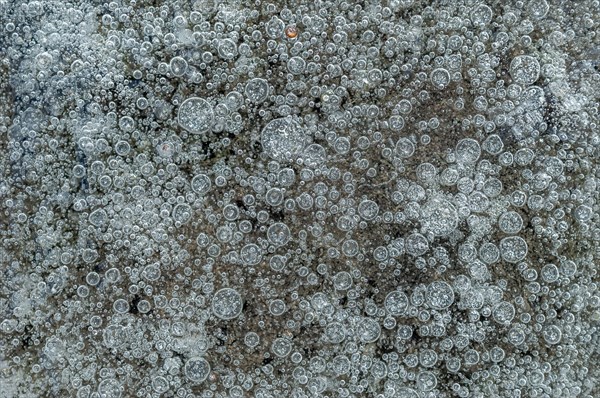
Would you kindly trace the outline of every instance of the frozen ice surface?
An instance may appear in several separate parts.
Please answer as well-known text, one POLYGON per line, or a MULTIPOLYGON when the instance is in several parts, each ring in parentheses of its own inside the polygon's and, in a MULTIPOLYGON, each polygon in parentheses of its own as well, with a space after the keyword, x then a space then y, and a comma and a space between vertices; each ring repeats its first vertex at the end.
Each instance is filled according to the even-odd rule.
POLYGON ((454 0, 280 1, 0 0, 0 398, 43 397, 111 398, 148 397, 215 398, 429 398, 600 397, 600 193, 599 40, 600 4, 597 0, 454 0))

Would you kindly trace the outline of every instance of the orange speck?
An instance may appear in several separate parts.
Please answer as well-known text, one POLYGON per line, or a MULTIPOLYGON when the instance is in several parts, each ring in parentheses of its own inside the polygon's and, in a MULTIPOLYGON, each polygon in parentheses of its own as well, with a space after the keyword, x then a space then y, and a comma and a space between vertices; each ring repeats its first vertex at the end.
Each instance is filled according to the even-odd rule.
POLYGON ((294 26, 288 26, 285 30, 285 34, 287 38, 292 39, 296 38, 298 34, 298 31, 296 27, 294 26))

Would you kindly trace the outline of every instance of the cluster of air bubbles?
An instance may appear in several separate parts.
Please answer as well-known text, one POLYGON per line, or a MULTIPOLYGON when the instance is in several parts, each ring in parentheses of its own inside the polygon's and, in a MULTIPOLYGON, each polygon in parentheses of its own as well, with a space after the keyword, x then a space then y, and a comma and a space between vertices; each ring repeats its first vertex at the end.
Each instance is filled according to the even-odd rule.
POLYGON ((504 3, 478 0, 443 1, 385 0, 378 2, 260 2, 173 1, 79 2, 0 0, 0 396, 25 396, 236 398, 246 397, 578 397, 600 397, 600 284, 597 267, 600 257, 600 179, 598 1, 558 2, 527 0, 504 3))

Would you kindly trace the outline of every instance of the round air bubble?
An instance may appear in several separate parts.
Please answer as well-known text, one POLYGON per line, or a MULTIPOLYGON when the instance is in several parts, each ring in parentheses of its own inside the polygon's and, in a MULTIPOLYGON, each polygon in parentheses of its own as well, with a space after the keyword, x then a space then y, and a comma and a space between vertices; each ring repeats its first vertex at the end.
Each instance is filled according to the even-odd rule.
POLYGON ((533 370, 528 377, 528 379, 532 386, 541 386, 544 381, 545 377, 543 373, 539 370, 533 370))
POLYGON ((90 214, 88 218, 91 224, 97 227, 104 225, 108 220, 108 216, 105 210, 103 209, 97 209, 90 214))
POLYGON ((118 141, 115 145, 115 152, 120 156, 126 156, 130 151, 130 146, 128 142, 121 140, 122 141, 118 141))
POLYGON ((544 161, 545 170, 547 174, 553 177, 557 177, 562 175, 564 170, 564 164, 561 159, 560 159, 556 157, 549 157, 544 161))
POLYGON ((487 196, 493 198, 497 197, 501 194, 503 189, 503 185, 501 181, 497 178, 491 177, 484 183, 483 189, 483 193, 487 196))
POLYGON ((142 313, 148 313, 151 309, 151 303, 146 300, 142 300, 138 302, 137 307, 138 311, 142 313))
POLYGON ((552 345, 558 344, 561 340, 562 336, 562 332, 561 331, 557 326, 553 325, 544 328, 542 332, 544 340, 545 340, 547 344, 552 345))
POLYGON ((452 186, 456 184, 460 176, 459 172, 456 168, 452 167, 448 167, 441 172, 439 178, 440 184, 447 186, 452 186))
POLYGON ((184 224, 190 220, 192 216, 192 209, 190 205, 186 203, 180 203, 173 208, 172 212, 172 216, 175 221, 184 224))
POLYGON ((517 150, 515 154, 514 155, 514 161, 520 166, 525 166, 529 164, 533 161, 535 155, 534 151, 529 148, 522 148, 518 150, 517 150))
POLYGON ((159 279, 161 275, 161 272, 159 266, 155 264, 151 264, 146 266, 142 272, 142 277, 149 281, 155 281, 159 279))
POLYGON ((408 114, 413 110, 412 105, 410 101, 406 99, 402 99, 404 100, 399 101, 398 106, 399 111, 403 114, 407 115, 408 114))
POLYGON ((78 164, 79 165, 75 165, 72 170, 73 176, 73 177, 78 178, 82 178, 85 176, 86 172, 86 168, 82 165, 78 164))
POLYGON ((335 357, 334 357, 332 361, 331 362, 331 367, 334 373, 338 375, 343 375, 349 373, 352 366, 350 360, 344 355, 339 355, 335 357))
POLYGON ((469 164, 474 164, 479 158, 481 154, 481 148, 478 142, 473 139, 467 138, 461 140, 457 143, 455 151, 456 153, 456 160, 458 163, 469 164))
POLYGON ((224 288, 216 292, 212 300, 212 310, 215 316, 221 319, 226 320, 234 319, 240 315, 243 307, 243 303, 241 295, 235 290, 231 288, 224 288))
POLYGON ((440 90, 445 88, 449 85, 450 81, 450 73, 446 69, 442 68, 437 68, 431 72, 430 78, 433 85, 436 89, 440 90))
POLYGON ((297 203, 299 208, 303 210, 308 210, 312 208, 314 202, 313 197, 309 194, 305 192, 304 193, 297 197, 296 199, 296 203, 297 203))
POLYGON ((179 56, 177 56, 172 58, 169 65, 172 73, 174 76, 179 77, 183 76, 186 72, 188 68, 188 64, 186 60, 179 56))
POLYGON ((269 87, 268 83, 265 79, 259 78, 255 78, 248 81, 245 88, 244 92, 249 101, 256 104, 264 102, 268 98, 269 92, 269 87))
POLYGON ((123 299, 117 299, 113 304, 113 310, 118 313, 120 314, 124 314, 128 312, 130 308, 128 303, 127 300, 123 299))
POLYGON ((280 299, 276 299, 271 302, 269 306, 269 312, 274 316, 281 316, 286 310, 286 306, 284 301, 280 299))
POLYGON ((353 282, 352 277, 349 273, 345 271, 341 271, 334 275, 333 280, 334 286, 336 290, 338 290, 343 291, 348 289, 352 286, 353 282))
POLYGON ((288 59, 287 64, 287 68, 290 73, 296 75, 298 75, 304 72, 306 65, 306 61, 302 58, 298 56, 295 56, 288 59))
POLYGON ((536 19, 540 19, 544 18, 547 14, 550 8, 548 2, 545 0, 529 0, 527 3, 527 7, 528 13, 532 18, 536 19))
POLYGON ((277 272, 278 272, 282 271, 285 267, 287 262, 286 257, 279 255, 274 255, 269 261, 269 265, 271 269, 277 272))
POLYGON ((409 301, 407 296, 404 292, 396 291, 389 292, 384 301, 384 306, 387 311, 390 315, 395 316, 403 315, 408 307, 409 301))
POLYGON ((342 252, 345 256, 349 257, 353 257, 357 255, 359 252, 359 246, 358 242, 352 239, 351 239, 344 241, 342 245, 342 252))
POLYGON ((460 294, 460 306, 467 309, 471 309, 475 310, 481 308, 484 304, 484 298, 483 294, 480 290, 470 289, 460 294))
POLYGON ((541 272, 541 276, 544 281, 548 283, 552 283, 557 281, 559 277, 559 271, 557 266, 553 264, 547 264, 542 268, 541 272))
POLYGON ((279 171, 277 178, 279 184, 285 187, 289 187, 293 185, 296 179, 295 172, 293 169, 289 168, 285 168, 279 171))
POLYGON ((119 281, 120 277, 120 272, 118 268, 111 268, 105 272, 105 277, 108 282, 113 283, 119 281))
POLYGON ((437 353, 434 350, 430 349, 425 349, 419 353, 419 361, 422 366, 430 368, 434 366, 437 363, 438 357, 437 353))
POLYGON ((370 343, 374 342, 380 338, 381 332, 381 328, 378 322, 371 318, 362 318, 358 323, 356 327, 356 331, 358 335, 359 340, 364 343, 370 343))
POLYGON ((373 250, 373 258, 377 261, 381 262, 386 260, 388 257, 389 253, 387 247, 383 246, 379 246, 373 250))
POLYGON ((228 242, 232 239, 233 235, 233 230, 230 226, 226 225, 225 225, 218 227, 216 231, 216 236, 218 240, 224 243, 228 242))
POLYGON ((277 39, 282 37, 285 27, 285 23, 280 19, 274 16, 273 16, 270 21, 266 23, 265 29, 268 36, 273 39, 277 39))
POLYGON ((318 314, 327 313, 331 313, 334 311, 334 307, 330 302, 328 297, 322 292, 318 292, 313 295, 310 301, 312 306, 318 314))
POLYGON ((289 161, 293 158, 301 154, 306 145, 307 137, 304 130, 298 121, 291 117, 286 117, 273 120, 266 125, 262 131, 261 136, 261 141, 263 149, 268 156, 273 159, 279 161, 289 161))
POLYGON ((516 263, 522 261, 526 257, 528 250, 528 246, 524 239, 518 236, 510 236, 512 237, 507 237, 501 240, 499 246, 502 259, 507 262, 512 263, 516 263))
POLYGON ((488 242, 483 244, 482 244, 479 250, 479 256, 482 261, 487 264, 492 264, 499 260, 500 255, 498 247, 494 243, 488 242))
POLYGON ((152 387, 155 392, 161 394, 169 390, 169 383, 164 377, 160 376, 157 376, 152 378, 152 387))
POLYGON ((267 233, 267 238, 273 245, 278 246, 282 246, 288 243, 290 239, 291 235, 290 231, 287 225, 280 222, 278 222, 273 224, 268 228, 267 233))
POLYGON ((103 331, 102 336, 104 345, 109 348, 118 348, 126 342, 127 336, 127 331, 123 326, 119 325, 108 325, 103 331))
POLYGON ((471 289, 471 282, 469 278, 465 275, 457 275, 454 280, 454 288, 458 291, 462 293, 463 293, 471 289))
POLYGON ((191 187, 194 192, 200 195, 204 195, 210 190, 211 186, 211 181, 209 177, 205 174, 199 174, 194 177, 191 182, 191 187))
POLYGON ((371 200, 363 200, 358 206, 358 214, 364 219, 369 221, 374 219, 377 215, 379 211, 379 207, 377 203, 371 200))
POLYGON ((121 390, 121 386, 117 380, 110 378, 109 379, 105 379, 100 382, 98 386, 98 394, 100 398, 120 398, 122 393, 121 390))
POLYGON ((178 122, 181 127, 193 134, 201 134, 209 131, 213 124, 214 118, 214 113, 212 105, 207 101, 201 98, 193 97, 184 101, 180 106, 178 112, 178 122))
POLYGON ((170 142, 166 141, 168 142, 163 142, 156 145, 156 150, 157 154, 161 157, 166 158, 172 157, 175 153, 176 149, 174 144, 170 142))
POLYGON ((509 69, 510 74, 514 82, 523 85, 531 85, 537 81, 540 75, 540 65, 537 59, 528 55, 522 55, 514 58, 511 63, 509 69))
POLYGON ((393 131, 401 131, 405 124, 405 122, 402 116, 396 115, 394 115, 389 118, 388 125, 389 123, 389 128, 393 131))
POLYGON ((429 249, 428 241, 424 236, 418 233, 415 233, 410 235, 406 238, 405 245, 407 253, 415 257, 421 256, 426 253, 429 249))
POLYGON ((490 23, 492 19, 493 14, 492 9, 488 6, 484 4, 481 4, 472 11, 471 16, 471 20, 474 25, 486 25, 490 23))
POLYGON ((474 279, 479 281, 483 281, 489 278, 490 274, 488 268, 485 263, 482 262, 478 260, 474 260, 469 266, 469 270, 470 274, 473 278, 474 279))
POLYGON ((491 361, 496 363, 500 362, 504 359, 505 355, 505 354, 504 350, 500 347, 496 346, 489 351, 491 361))
POLYGON ((345 340, 346 336, 346 330, 344 326, 338 322, 335 321, 328 323, 324 330, 325 336, 329 343, 334 344, 339 344, 345 340))
POLYGON ((211 370, 210 365, 206 359, 199 357, 190 358, 185 364, 184 369, 185 376, 191 381, 198 383, 202 382, 206 380, 211 370))
POLYGON ((397 332, 397 337, 402 340, 407 340, 411 338, 413 334, 413 330, 411 326, 407 325, 399 325, 397 332))
POLYGON ((560 266, 560 270, 565 276, 570 277, 574 276, 577 272, 577 266, 575 262, 571 260, 567 260, 567 261, 562 262, 560 266))
POLYGON ((469 209, 474 212, 483 212, 487 210, 490 204, 489 198, 482 192, 476 191, 469 194, 469 209))
POLYGON ((459 371, 461 367, 461 362, 460 358, 455 357, 451 357, 446 359, 446 367, 450 372, 455 373, 459 371))
POLYGON ((513 319, 515 315, 515 309, 513 305, 509 302, 503 301, 496 305, 492 311, 492 315, 495 321, 501 324, 508 325, 513 319))
POLYGON ((327 157, 325 149, 321 145, 317 144, 310 144, 303 152, 302 157, 305 165, 312 168, 315 168, 324 163, 327 157))
POLYGON ((244 340, 244 344, 249 347, 252 348, 256 347, 260 342, 260 337, 254 332, 249 332, 245 335, 244 340))
POLYGON ((591 207, 584 205, 579 205, 575 210, 573 214, 574 218, 580 222, 584 222, 588 221, 593 217, 594 213, 593 209, 591 207))
POLYGON ((244 264, 252 266, 259 264, 262 259, 262 252, 260 248, 255 244, 246 244, 240 251, 240 256, 244 264))
POLYGON ((433 198, 424 205, 421 209, 422 223, 425 228, 437 236, 446 236, 456 229, 459 220, 457 211, 454 205, 445 199, 437 198, 433 198))
POLYGON ((35 61, 37 67, 41 70, 47 70, 52 65, 53 61, 53 57, 50 53, 46 52, 41 52, 36 56, 35 61))
POLYGON ((266 192, 265 199, 265 203, 271 206, 276 206, 280 205, 283 201, 284 197, 284 193, 281 189, 277 188, 271 188, 266 192))
POLYGON ((242 94, 236 91, 233 91, 228 94, 227 95, 225 99, 225 104, 229 110, 229 111, 234 112, 238 110, 243 104, 244 100, 242 94))
POLYGON ((417 386, 420 391, 430 391, 434 389, 437 385, 437 379, 434 373, 427 371, 421 371, 417 376, 416 382, 417 386))
POLYGON ((123 116, 119 121, 119 126, 122 130, 126 132, 130 132, 134 130, 135 128, 135 122, 133 118, 129 116, 123 116))
POLYGON ((290 353, 292 349, 292 343, 289 339, 285 338, 278 338, 273 341, 273 342, 271 346, 271 350, 273 354, 279 357, 285 357, 290 354, 290 353))
POLYGON ((464 356, 465 360, 465 364, 469 366, 476 365, 479 361, 480 360, 480 356, 478 351, 473 349, 470 349, 465 352, 464 356))
POLYGON ((236 221, 239 216, 239 209, 236 205, 232 204, 228 204, 230 205, 226 205, 223 209, 223 215, 226 221, 236 221))
POLYGON ((455 297, 453 289, 450 284, 443 281, 434 281, 428 286, 427 291, 427 301, 430 307, 437 310, 442 310, 447 308, 451 306, 454 302, 455 297))
POLYGON ((351 216, 349 215, 345 215, 340 217, 339 217, 337 221, 337 228, 340 230, 345 232, 353 230, 357 225, 358 221, 351 216))
POLYGON ((253 227, 252 223, 248 220, 241 220, 238 225, 239 231, 245 234, 246 234, 251 232, 253 227))
POLYGON ((230 39, 224 39, 219 42, 218 48, 218 52, 220 57, 226 60, 232 60, 237 56, 238 52, 237 45, 230 39))
POLYGON ((344 155, 342 154, 346 154, 350 151, 351 145, 349 139, 345 137, 338 137, 335 141, 334 145, 334 150, 338 153, 344 155))
POLYGON ((504 144, 501 138, 495 134, 491 134, 483 141, 482 146, 483 150, 493 155, 499 155, 502 151, 504 147, 504 144))
POLYGON ((463 177, 457 180, 457 187, 458 191, 464 194, 468 194, 472 192, 474 188, 474 182, 471 178, 465 177, 463 177))
POLYGON ((523 225, 523 221, 521 217, 518 212, 512 211, 508 211, 501 214, 498 221, 498 225, 501 231, 507 234, 516 234, 521 230, 523 225))

